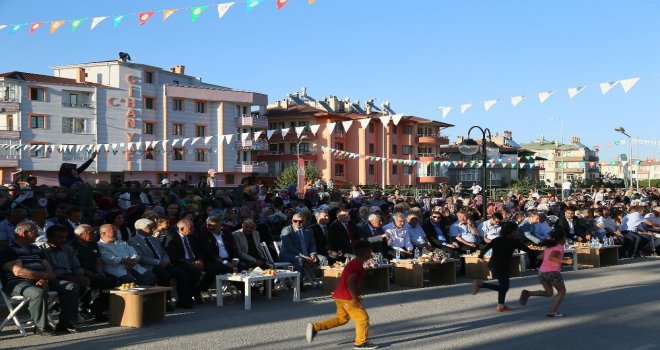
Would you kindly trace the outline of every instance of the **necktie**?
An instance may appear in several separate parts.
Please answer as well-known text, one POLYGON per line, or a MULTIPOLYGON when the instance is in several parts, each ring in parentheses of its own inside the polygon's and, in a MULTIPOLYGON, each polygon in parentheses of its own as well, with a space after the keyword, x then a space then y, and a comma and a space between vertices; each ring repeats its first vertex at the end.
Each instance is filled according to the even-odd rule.
POLYGON ((189 258, 189 259, 194 260, 195 258, 195 257, 192 250, 190 245, 189 244, 188 237, 184 237, 184 247, 186 254, 189 258))
POLYGON ((301 230, 297 230, 298 235, 301 243, 301 253, 306 256, 308 254, 307 251, 306 243, 304 238, 303 231, 301 230))
POLYGON ((327 227, 323 226, 322 225, 322 230, 325 238, 326 237, 327 239, 327 227))
POLYGON ((344 224, 346 230, 348 234, 349 240, 351 243, 355 241, 355 238, 352 232, 347 225, 344 224))
POLYGON ((160 257, 155 248, 150 241, 148 237, 147 239, 146 237, 145 242, 150 249, 152 253, 154 258, 160 260, 160 257))

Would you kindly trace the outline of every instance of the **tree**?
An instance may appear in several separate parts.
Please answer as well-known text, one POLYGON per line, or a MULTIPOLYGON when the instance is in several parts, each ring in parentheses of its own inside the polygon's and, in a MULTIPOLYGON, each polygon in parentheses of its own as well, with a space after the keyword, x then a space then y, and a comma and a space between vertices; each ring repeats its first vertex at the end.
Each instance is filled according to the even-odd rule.
MULTIPOLYGON (((292 184, 297 184, 297 165, 293 165, 283 171, 277 180, 277 185, 281 188, 286 188, 292 184)), ((307 165, 309 166, 305 166, 305 178, 306 180, 318 178, 318 172, 317 168, 307 165)))

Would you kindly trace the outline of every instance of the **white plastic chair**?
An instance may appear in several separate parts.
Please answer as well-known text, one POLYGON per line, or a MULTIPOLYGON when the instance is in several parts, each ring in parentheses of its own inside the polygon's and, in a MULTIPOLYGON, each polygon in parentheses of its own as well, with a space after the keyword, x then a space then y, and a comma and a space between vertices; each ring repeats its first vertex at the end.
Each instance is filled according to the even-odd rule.
POLYGON ((0 281, 0 294, 4 303, 8 309, 9 313, 0 325, 0 331, 4 328, 7 323, 13 320, 18 329, 22 336, 27 336, 27 333, 25 329, 27 325, 23 325, 18 318, 17 313, 22 309, 27 306, 30 301, 30 298, 21 296, 16 296, 10 297, 1 289, 3 288, 2 281, 0 281))

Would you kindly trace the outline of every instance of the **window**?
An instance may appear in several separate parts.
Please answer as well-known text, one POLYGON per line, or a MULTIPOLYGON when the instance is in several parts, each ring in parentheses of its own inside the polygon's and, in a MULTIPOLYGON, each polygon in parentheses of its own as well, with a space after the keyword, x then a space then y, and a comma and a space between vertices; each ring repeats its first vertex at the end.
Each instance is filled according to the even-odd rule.
POLYGON ((172 135, 175 136, 182 136, 184 133, 184 128, 183 124, 175 123, 172 127, 172 135))
POLYGON ((153 84, 154 82, 154 72, 150 71, 145 71, 145 75, 144 82, 148 84, 153 84))
MULTIPOLYGON (((0 159, 18 159, 20 155, 20 149, 13 148, 9 147, 0 147, 0 159)), ((0 139, 0 144, 5 145, 9 145, 16 146, 20 144, 20 140, 16 139, 0 139)))
POLYGON ((62 132, 66 134, 68 133, 75 134, 83 134, 87 133, 86 124, 87 126, 87 119, 81 118, 75 118, 64 117, 62 120, 62 132))
POLYGON ((154 135, 154 123, 152 122, 144 122, 144 131, 143 129, 144 134, 153 135, 154 135))
POLYGON ((398 171, 398 167, 397 165, 393 165, 392 168, 392 175, 396 175, 398 171))
POLYGON ((77 107, 78 105, 78 95, 76 94, 70 94, 69 97, 69 107, 77 107))
POLYGON ((233 174, 226 174, 225 177, 225 184, 229 185, 233 185, 235 182, 235 178, 233 174))
POLYGON ((374 133, 375 128, 373 123, 370 123, 368 127, 368 132, 370 133, 374 133))
POLYGON ((61 145, 65 148, 64 149, 62 153, 62 160, 65 161, 86 161, 90 156, 90 152, 89 154, 87 150, 82 150, 76 151, 76 145, 61 145), (73 147, 69 150, 68 151, 68 146, 72 146, 73 147))
POLYGON ((335 176, 339 177, 343 177, 344 175, 344 165, 342 164, 335 164, 335 176))
POLYGON ((375 147, 373 143, 370 143, 369 146, 369 153, 372 154, 375 152, 375 147))
POLYGON ((207 160, 207 150, 205 149, 196 149, 195 152, 195 160, 198 162, 206 162, 207 160))
POLYGON ((402 155, 408 155, 412 154, 413 147, 408 145, 403 145, 402 148, 402 155))
POLYGON ((397 134, 398 133, 398 129, 396 125, 393 125, 392 128, 392 132, 393 134, 397 134))
POLYGON ((177 161, 181 161, 184 160, 184 149, 182 148, 174 148, 173 151, 173 160, 177 161))
POLYGON ((291 122, 290 123, 290 127, 292 128, 296 127, 296 123, 297 122, 293 121, 291 122))
POLYGON ((374 175, 375 171, 375 167, 374 164, 369 164, 368 169, 368 174, 370 175, 374 175))
POLYGON ((411 135, 413 132, 413 127, 411 126, 404 126, 403 129, 403 133, 406 135, 411 135))
POLYGON ((173 99, 173 110, 176 111, 183 111, 183 99, 175 99, 177 98, 173 99))
POLYGON ((206 102, 204 101, 196 101, 196 113, 206 113, 206 102))
POLYGON ((339 150, 344 150, 344 144, 342 143, 336 143, 335 146, 336 149, 339 150))
POLYGON ((300 153, 303 154, 310 153, 310 150, 309 143, 300 143, 299 147, 300 149, 300 153))
POLYGON ((393 144, 392 147, 391 153, 394 155, 398 154, 397 153, 397 145, 393 144))
POLYGON ((154 98, 152 97, 144 97, 144 108, 148 110, 153 110, 154 108, 154 98))
POLYGON ((43 143, 31 143, 31 145, 36 145, 37 147, 33 149, 30 149, 30 157, 37 158, 49 158, 50 152, 48 152, 47 148, 46 150, 47 144, 43 143))
POLYGON ((31 88, 30 89, 30 100, 33 101, 46 101, 46 89, 44 88, 33 87, 31 88))
POLYGON ((478 181, 479 179, 479 170, 477 169, 468 169, 464 170, 459 171, 459 181, 466 182, 474 181, 478 181))
POLYGON ((144 156, 146 160, 153 160, 154 158, 154 148, 152 147, 150 147, 146 149, 144 153, 144 156))
POLYGON ((403 166, 403 174, 406 175, 411 175, 412 171, 412 167, 410 166, 403 166))
POLYGON ((206 135, 206 127, 203 125, 197 125, 196 127, 196 131, 195 136, 198 137, 205 137, 206 135))
POLYGON ((272 123, 269 123, 269 129, 272 130, 277 129, 278 127, 278 123, 274 122, 270 122, 272 123))
POLYGON ((307 121, 301 121, 299 122, 298 123, 299 128, 301 126, 309 126, 309 122, 307 121))
POLYGON ((32 129, 46 129, 46 123, 47 119, 46 115, 30 115, 29 126, 32 129))

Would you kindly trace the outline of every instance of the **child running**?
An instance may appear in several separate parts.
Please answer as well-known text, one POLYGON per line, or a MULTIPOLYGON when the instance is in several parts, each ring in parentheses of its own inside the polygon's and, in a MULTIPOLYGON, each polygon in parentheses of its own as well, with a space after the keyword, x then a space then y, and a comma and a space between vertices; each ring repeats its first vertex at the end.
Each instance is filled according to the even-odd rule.
POLYGON ((516 238, 518 233, 518 225, 514 222, 507 222, 502 225, 500 233, 500 237, 495 238, 489 243, 485 247, 479 254, 479 260, 483 259, 484 255, 488 250, 492 249, 492 254, 488 263, 490 269, 494 278, 498 280, 498 284, 494 284, 475 280, 473 284, 472 295, 477 294, 480 288, 485 288, 498 291, 498 303, 496 309, 497 312, 504 312, 513 310, 504 303, 509 287, 509 283, 510 277, 508 273, 509 266, 514 250, 519 249, 531 253, 531 250, 516 238))
POLYGON ((564 317, 565 315, 559 312, 558 309, 566 293, 565 285, 561 273, 561 264, 571 265, 573 262, 572 258, 563 258, 564 254, 564 245, 566 242, 566 232, 563 230, 555 230, 549 239, 540 243, 540 245, 545 247, 543 253, 543 261, 539 271, 539 278, 544 290, 531 291, 525 290, 522 291, 519 300, 522 305, 526 304, 530 296, 538 296, 549 297, 553 295, 553 287, 557 290, 557 294, 547 315, 549 317, 564 317))
POLYGON ((306 327, 306 340, 310 344, 319 331, 328 330, 345 324, 351 319, 355 322, 356 332, 354 344, 354 349, 375 349, 379 346, 373 344, 368 341, 369 319, 368 315, 362 304, 360 296, 361 292, 361 286, 364 272, 363 263, 371 258, 372 251, 371 245, 368 241, 360 240, 353 245, 353 250, 355 254, 355 258, 345 265, 337 286, 333 293, 336 305, 336 316, 332 318, 316 323, 308 323, 306 327))

